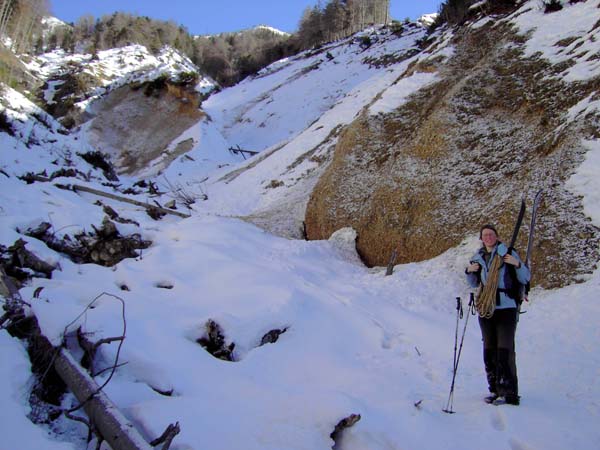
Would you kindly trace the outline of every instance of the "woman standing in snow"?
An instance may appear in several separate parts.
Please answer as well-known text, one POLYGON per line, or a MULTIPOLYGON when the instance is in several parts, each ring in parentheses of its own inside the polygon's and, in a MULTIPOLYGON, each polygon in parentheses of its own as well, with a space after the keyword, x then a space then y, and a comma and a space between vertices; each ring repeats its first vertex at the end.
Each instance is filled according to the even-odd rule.
POLYGON ((481 287, 482 296, 488 292, 495 301, 487 313, 483 314, 478 306, 480 328, 483 340, 483 357, 490 395, 484 399, 488 403, 501 403, 503 398, 507 404, 519 405, 518 384, 515 354, 515 335, 518 316, 518 299, 519 283, 523 285, 529 282, 530 272, 514 250, 508 248, 499 240, 497 231, 493 225, 484 225, 480 230, 480 239, 483 245, 472 258, 466 270, 467 280, 472 287, 481 287))

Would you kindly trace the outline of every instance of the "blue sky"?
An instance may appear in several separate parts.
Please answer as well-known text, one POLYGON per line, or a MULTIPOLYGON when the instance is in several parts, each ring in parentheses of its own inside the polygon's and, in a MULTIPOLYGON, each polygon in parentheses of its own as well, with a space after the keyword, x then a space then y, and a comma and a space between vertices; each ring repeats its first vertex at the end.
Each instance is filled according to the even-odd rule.
MULTIPOLYGON (((65 22, 74 22, 83 15, 90 14, 97 18, 118 11, 123 11, 162 20, 171 20, 186 27, 193 34, 212 34, 229 31, 236 31, 262 24, 269 25, 284 31, 292 32, 296 30, 303 11, 307 7, 316 5, 317 0, 228 0, 222 1, 206 0, 50 0, 52 14, 65 22)), ((437 12, 441 0, 391 0, 391 12, 392 18, 401 20, 407 17, 414 19, 425 13, 437 12)))

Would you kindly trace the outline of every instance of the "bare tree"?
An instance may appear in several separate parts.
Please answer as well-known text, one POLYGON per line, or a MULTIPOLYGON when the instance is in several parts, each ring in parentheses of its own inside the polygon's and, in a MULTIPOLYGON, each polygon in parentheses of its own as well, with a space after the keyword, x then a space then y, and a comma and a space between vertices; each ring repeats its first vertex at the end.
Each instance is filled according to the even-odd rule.
POLYGON ((303 48, 308 48, 317 44, 323 41, 323 31, 321 25, 321 12, 318 6, 311 8, 306 8, 303 13, 300 23, 298 33, 298 37, 303 48))
POLYGON ((42 17, 48 14, 48 6, 46 0, 0 0, 0 36, 5 37, 10 37, 12 41, 12 49, 17 52, 21 52, 29 49, 33 47, 33 32, 40 23, 42 17))
POLYGON ((1 0, 0 7, 0 37, 7 36, 8 32, 8 25, 13 14, 14 9, 15 5, 15 0, 1 0))
POLYGON ((328 41, 341 39, 359 31, 372 24, 379 23, 387 23, 389 19, 389 0, 330 0, 323 8, 319 2, 315 7, 306 9, 303 14, 297 35, 302 47, 307 48, 328 41))
POLYGON ((322 19, 324 23, 323 30, 325 40, 330 41, 337 40, 343 37, 345 33, 345 22, 344 20, 346 13, 345 7, 340 0, 334 0, 328 3, 323 11, 322 19))

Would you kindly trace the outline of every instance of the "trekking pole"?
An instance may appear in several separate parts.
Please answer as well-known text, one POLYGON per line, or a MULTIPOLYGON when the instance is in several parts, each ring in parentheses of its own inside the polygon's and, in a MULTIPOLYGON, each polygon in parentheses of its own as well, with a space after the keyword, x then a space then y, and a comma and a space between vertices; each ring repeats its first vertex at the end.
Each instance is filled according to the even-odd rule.
POLYGON ((457 354, 458 336, 458 332, 459 320, 462 315, 462 303, 460 297, 456 297, 457 304, 456 307, 456 319, 455 336, 454 343, 453 366, 453 374, 449 397, 446 407, 443 411, 451 414, 455 412, 452 410, 453 396, 455 379, 457 368, 457 354))
POLYGON ((468 306, 468 310, 460 342, 457 354, 458 334, 458 326, 459 318, 463 318, 463 311, 460 297, 457 297, 457 316, 455 336, 454 355, 453 375, 448 401, 445 408, 441 411, 451 414, 454 414, 453 408, 454 390, 456 377, 460 358, 469 317, 469 315, 475 314, 474 299, 474 294, 470 292, 470 298, 468 306))

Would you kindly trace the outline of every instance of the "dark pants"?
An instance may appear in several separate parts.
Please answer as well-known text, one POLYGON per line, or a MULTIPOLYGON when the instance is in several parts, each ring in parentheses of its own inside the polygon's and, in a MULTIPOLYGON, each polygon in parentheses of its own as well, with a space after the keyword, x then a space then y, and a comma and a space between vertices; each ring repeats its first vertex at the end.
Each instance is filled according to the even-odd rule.
POLYGON ((503 396, 514 397, 518 396, 518 384, 515 351, 515 337, 518 313, 516 308, 496 310, 491 318, 487 319, 479 317, 479 321, 483 343, 483 356, 488 385, 490 392, 503 396))

